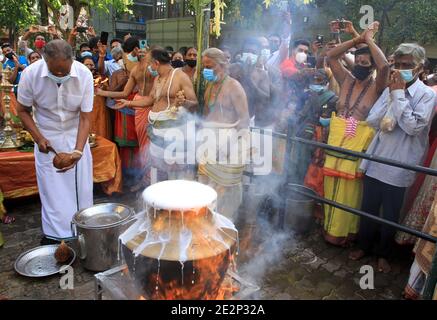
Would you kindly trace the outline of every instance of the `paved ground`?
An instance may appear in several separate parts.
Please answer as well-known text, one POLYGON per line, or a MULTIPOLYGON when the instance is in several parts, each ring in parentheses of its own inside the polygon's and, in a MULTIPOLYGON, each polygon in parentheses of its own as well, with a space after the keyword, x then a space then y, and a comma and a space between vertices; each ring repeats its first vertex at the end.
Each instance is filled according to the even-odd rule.
MULTIPOLYGON (((255 276, 261 289, 256 297, 262 299, 400 299, 402 290, 407 280, 411 261, 408 251, 397 253, 393 263, 393 272, 387 275, 375 272, 375 290, 360 290, 359 280, 362 276, 359 272, 362 265, 369 264, 376 268, 374 259, 368 258, 358 262, 349 261, 347 257, 349 250, 330 246, 324 242, 316 229, 308 237, 291 237, 275 239, 269 238, 270 242, 262 246, 262 250, 256 254, 257 259, 250 259, 240 273, 244 276, 250 274, 255 276), (277 256, 274 260, 271 255, 273 244, 277 256)), ((40 208, 39 197, 6 203, 10 213, 18 220, 12 225, 0 225, 0 229, 6 241, 4 247, 0 249, 0 294, 10 299, 94 299, 94 274, 83 269, 78 261, 74 262, 75 278, 75 290, 61 290, 59 285, 60 275, 42 279, 32 279, 23 277, 15 273, 13 265, 19 254, 28 249, 38 246, 41 237, 40 224, 40 208)), ((132 205, 136 202, 134 194, 109 198, 102 195, 96 196, 96 202, 118 202, 132 205)))

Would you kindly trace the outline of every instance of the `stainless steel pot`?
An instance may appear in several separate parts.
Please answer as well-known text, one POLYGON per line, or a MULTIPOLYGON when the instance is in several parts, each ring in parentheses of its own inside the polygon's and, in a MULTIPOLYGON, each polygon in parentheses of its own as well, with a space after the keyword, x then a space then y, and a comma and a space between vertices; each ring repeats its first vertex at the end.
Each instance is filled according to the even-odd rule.
POLYGON ((285 226, 289 227, 294 231, 299 234, 305 234, 309 232, 314 227, 315 221, 314 214, 315 204, 314 200, 306 196, 301 194, 297 191, 303 192, 309 194, 316 195, 316 193, 311 189, 301 185, 291 184, 287 184, 286 201, 286 205, 285 226))
POLYGON ((117 264, 119 256, 119 247, 118 238, 130 225, 133 221, 134 212, 131 208, 121 204, 111 203, 103 203, 77 212, 73 217, 71 224, 73 236, 77 239, 78 255, 84 268, 94 271, 104 271, 113 267, 117 264))

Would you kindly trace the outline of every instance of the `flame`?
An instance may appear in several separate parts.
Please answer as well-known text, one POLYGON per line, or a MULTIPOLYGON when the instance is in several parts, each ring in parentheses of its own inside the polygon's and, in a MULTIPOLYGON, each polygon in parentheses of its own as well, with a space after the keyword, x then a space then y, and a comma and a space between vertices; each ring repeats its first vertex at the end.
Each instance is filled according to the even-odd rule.
POLYGON ((192 262, 186 262, 184 266, 183 279, 182 276, 182 265, 179 270, 175 270, 176 279, 169 282, 165 280, 165 275, 152 274, 149 279, 150 283, 154 284, 154 291, 151 296, 152 299, 163 300, 183 300, 187 299, 192 300, 219 300, 228 299, 234 293, 234 287, 228 281, 224 281, 231 258, 228 250, 225 252, 210 258, 203 259, 192 262))

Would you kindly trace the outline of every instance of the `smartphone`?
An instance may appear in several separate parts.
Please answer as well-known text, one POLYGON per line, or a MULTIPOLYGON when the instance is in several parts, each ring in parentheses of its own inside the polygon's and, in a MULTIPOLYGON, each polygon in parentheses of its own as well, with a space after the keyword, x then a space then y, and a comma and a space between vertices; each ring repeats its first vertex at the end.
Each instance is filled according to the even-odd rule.
POLYGON ((76 31, 80 33, 84 33, 89 29, 86 27, 77 27, 76 31))
POLYGON ((39 31, 45 33, 49 32, 48 31, 48 26, 38 26, 39 31))
POLYGON ((148 44, 147 40, 143 39, 145 40, 141 40, 139 41, 140 45, 140 49, 147 49, 148 44))
POLYGON ((308 56, 307 61, 307 63, 308 67, 313 68, 317 67, 316 66, 316 57, 312 56, 308 56))
POLYGON ((317 35, 316 39, 317 41, 318 42, 323 45, 324 43, 324 36, 322 35, 317 35))
POLYGON ((335 40, 337 44, 338 43, 340 42, 340 33, 338 32, 332 32, 331 35, 332 40, 335 40))
POLYGON ((107 45, 108 43, 109 33, 104 31, 102 31, 100 37, 100 41, 103 45, 107 45))
POLYGON ((346 26, 345 22, 346 22, 344 18, 340 19, 339 20, 339 30, 342 31, 346 28, 346 26))

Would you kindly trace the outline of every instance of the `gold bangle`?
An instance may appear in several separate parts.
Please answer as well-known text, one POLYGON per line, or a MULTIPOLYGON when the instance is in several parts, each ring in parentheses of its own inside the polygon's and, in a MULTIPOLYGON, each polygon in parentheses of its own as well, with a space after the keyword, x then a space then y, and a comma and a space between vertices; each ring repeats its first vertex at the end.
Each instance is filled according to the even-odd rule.
POLYGON ((81 156, 83 156, 83 152, 79 150, 75 149, 77 150, 75 150, 71 153, 76 153, 80 155, 81 156))

